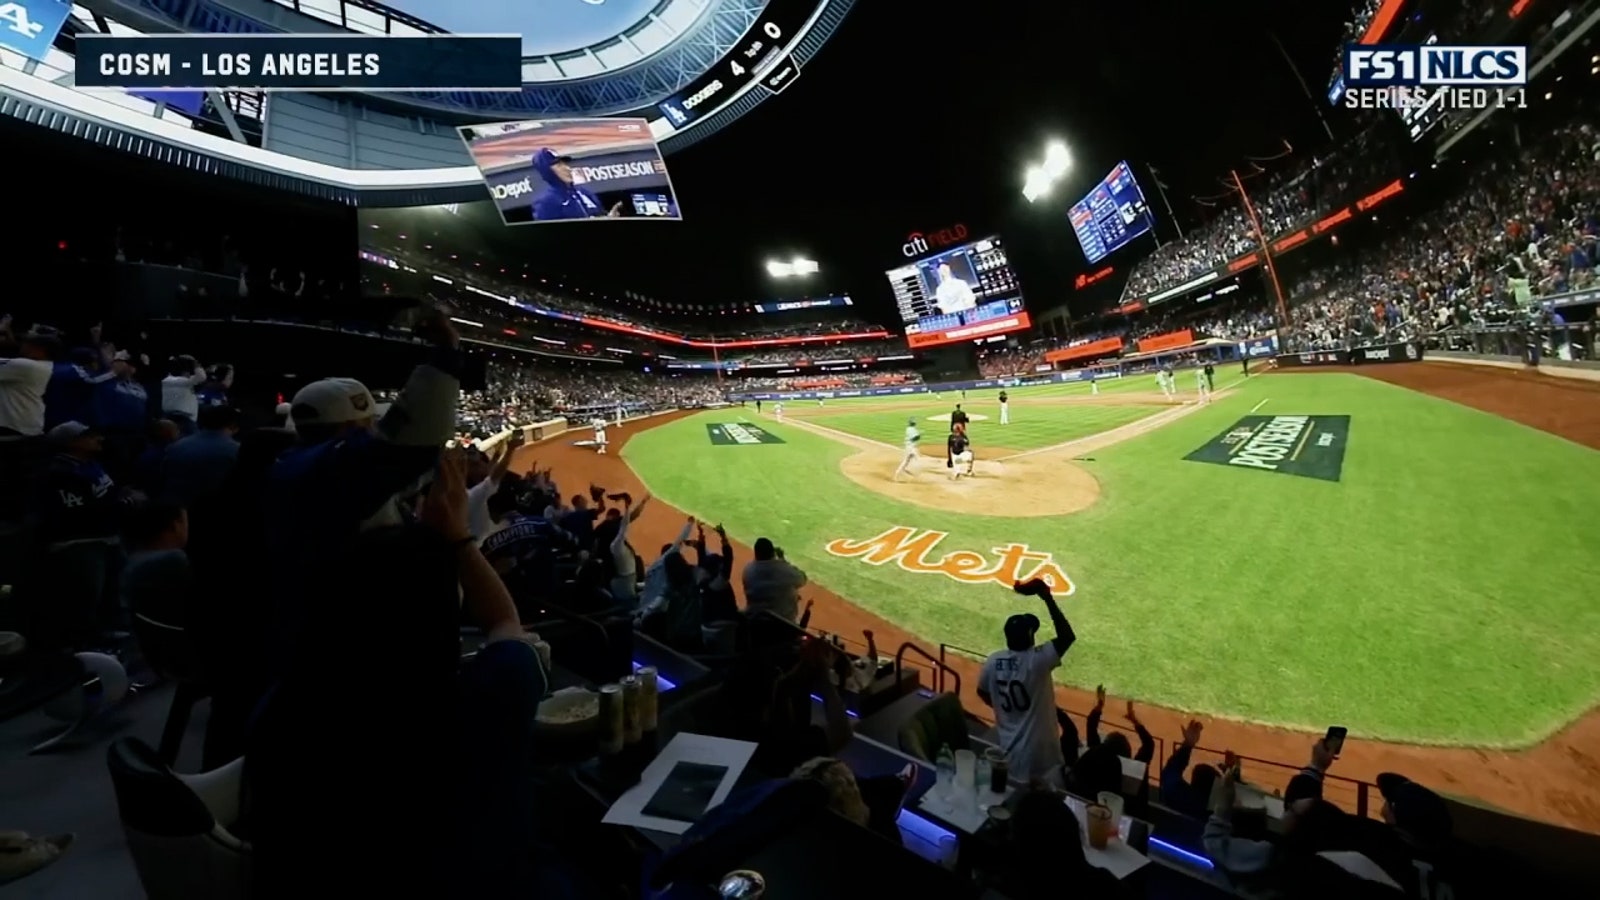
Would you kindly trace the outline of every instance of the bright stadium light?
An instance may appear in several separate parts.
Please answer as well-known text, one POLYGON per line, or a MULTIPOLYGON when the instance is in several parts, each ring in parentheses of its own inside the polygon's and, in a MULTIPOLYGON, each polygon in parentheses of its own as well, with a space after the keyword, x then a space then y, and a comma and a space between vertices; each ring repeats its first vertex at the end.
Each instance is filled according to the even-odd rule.
POLYGON ((1046 195, 1072 168, 1072 160, 1070 152, 1063 142, 1055 141, 1048 145, 1042 163, 1029 166, 1025 171, 1023 193, 1028 202, 1033 202, 1046 195))
POLYGON ((769 275, 774 278, 804 277, 818 273, 820 269, 819 264, 813 260, 798 257, 789 261, 770 260, 766 262, 765 266, 769 275))

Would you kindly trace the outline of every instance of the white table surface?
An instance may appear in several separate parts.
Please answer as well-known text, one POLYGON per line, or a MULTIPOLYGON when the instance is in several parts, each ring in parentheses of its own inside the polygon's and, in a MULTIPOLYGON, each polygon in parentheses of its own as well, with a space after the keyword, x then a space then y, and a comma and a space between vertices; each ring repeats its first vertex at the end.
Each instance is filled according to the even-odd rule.
POLYGON ((936 784, 919 798, 917 805, 919 809, 936 817, 968 835, 975 834, 987 820, 987 809, 1004 803, 1015 791, 1014 787, 1008 787, 1004 794, 994 794, 985 784, 978 789, 975 796, 971 793, 953 803, 940 793, 944 785, 936 784))
POLYGON ((1126 840, 1132 821, 1125 815, 1121 817, 1117 836, 1109 840, 1105 849, 1097 849, 1089 845, 1085 802, 1075 797, 1069 796, 1063 799, 1078 820, 1086 859, 1090 864, 1108 871, 1121 881, 1149 863, 1149 858, 1127 844, 1126 840))

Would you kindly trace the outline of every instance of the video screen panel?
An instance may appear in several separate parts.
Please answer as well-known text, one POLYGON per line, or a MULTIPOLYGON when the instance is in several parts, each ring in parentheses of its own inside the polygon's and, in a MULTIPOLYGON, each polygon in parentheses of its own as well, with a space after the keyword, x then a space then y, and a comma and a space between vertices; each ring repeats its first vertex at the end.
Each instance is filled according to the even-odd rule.
POLYGON ((1029 328, 1032 324, 1024 308, 1020 286, 999 237, 990 237, 959 246, 886 272, 911 346, 920 347, 970 340, 1029 328))
POLYGON ((645 118, 583 118, 530 120, 461 127, 459 131, 506 225, 601 219, 681 220, 681 211, 662 156, 645 118))
POLYGON ((1153 218, 1140 188, 1127 162, 1118 163, 1107 177, 1071 208, 1070 219, 1077 238, 1089 264, 1094 264, 1133 240, 1149 232, 1153 226, 1153 218))

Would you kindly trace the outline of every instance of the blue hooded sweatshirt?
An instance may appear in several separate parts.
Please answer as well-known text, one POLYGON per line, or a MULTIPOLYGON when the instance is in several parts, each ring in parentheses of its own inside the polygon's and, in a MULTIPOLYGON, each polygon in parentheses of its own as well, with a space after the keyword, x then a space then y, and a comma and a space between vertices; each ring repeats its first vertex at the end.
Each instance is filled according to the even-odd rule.
POLYGON ((605 217, 607 212, 594 193, 583 187, 563 181, 557 176, 552 167, 560 157, 548 148, 542 148, 533 156, 533 167, 544 183, 544 189, 535 196, 532 205, 534 221, 545 221, 605 217))
POLYGON ((70 421, 89 423, 93 421, 95 387, 114 378, 110 371, 96 376, 74 361, 58 361, 53 364, 53 371, 44 395, 46 417, 45 424, 46 429, 70 421))

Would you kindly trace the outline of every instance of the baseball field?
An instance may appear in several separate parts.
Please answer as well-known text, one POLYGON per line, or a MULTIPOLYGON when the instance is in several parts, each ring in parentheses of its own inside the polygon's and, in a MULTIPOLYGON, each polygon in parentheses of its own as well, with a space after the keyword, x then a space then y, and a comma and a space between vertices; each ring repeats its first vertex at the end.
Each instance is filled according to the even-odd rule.
POLYGON ((1592 523, 1600 503, 1600 396, 1591 385, 1441 364, 1411 364, 1349 372, 1313 371, 1250 377, 1219 370, 1214 397, 1200 404, 1192 373, 1179 373, 1180 403, 1164 399, 1151 376, 1118 382, 1010 390, 1010 424, 1002 425, 995 393, 788 403, 780 423, 769 405, 690 414, 628 435, 621 457, 636 478, 671 508, 723 523, 742 544, 770 535, 828 596, 819 622, 844 630, 857 620, 825 606, 854 607, 868 624, 932 647, 945 644, 984 654, 999 647, 1005 616, 1035 603, 1008 590, 1013 578, 1043 577, 1054 583, 1079 638, 1058 674, 1068 704, 1096 685, 1163 711, 1162 724, 1199 714, 1219 739, 1299 762, 1304 738, 1336 723, 1351 729, 1349 776, 1368 778, 1372 766, 1433 769, 1436 784, 1559 821, 1600 828, 1600 768, 1592 756, 1561 775, 1514 762, 1563 739, 1600 695, 1600 552, 1592 523), (951 480, 942 452, 948 413, 962 401, 979 461, 975 477, 951 480), (891 481, 907 419, 916 419, 929 447, 910 479, 891 481), (1499 775, 1522 796, 1481 783, 1485 760, 1502 760, 1499 775))

